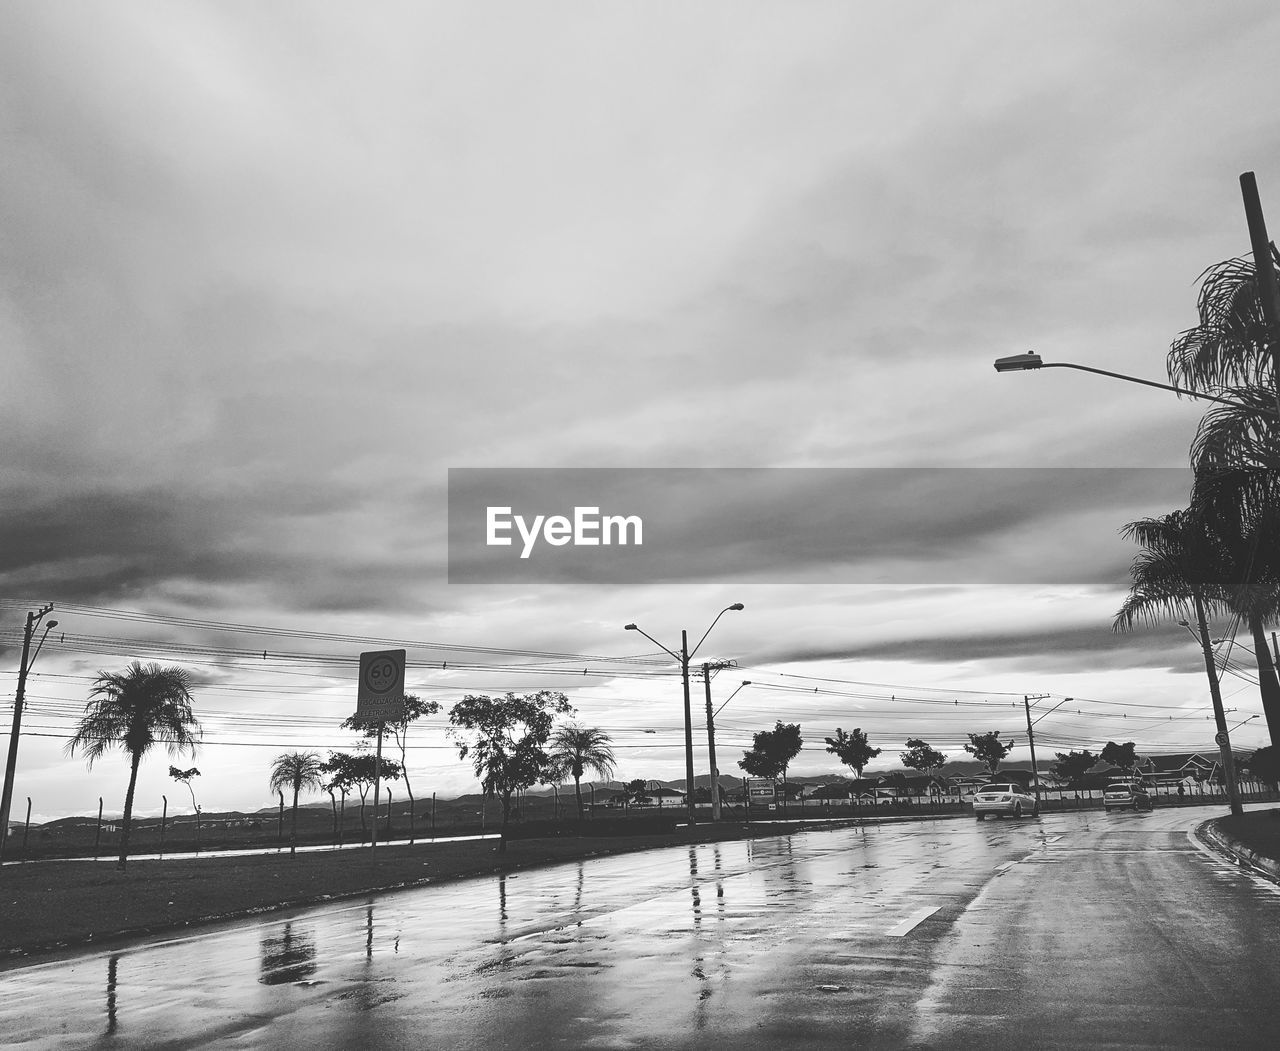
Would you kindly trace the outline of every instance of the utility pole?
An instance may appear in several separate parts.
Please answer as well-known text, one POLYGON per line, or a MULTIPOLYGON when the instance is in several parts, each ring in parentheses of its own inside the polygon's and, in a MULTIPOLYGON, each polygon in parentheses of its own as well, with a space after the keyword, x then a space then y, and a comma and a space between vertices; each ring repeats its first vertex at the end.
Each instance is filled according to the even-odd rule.
POLYGON ((1026 715, 1032 770, 1035 799, 1039 802, 1039 782, 1034 740, 1033 724, 1031 719, 1030 704, 1032 700, 1042 700, 1047 699, 1049 695, 1024 695, 1024 704, 1026 715))
POLYGON ((736 660, 706 662, 702 666, 704 680, 711 786, 712 822, 718 822, 721 817, 720 797, 718 779, 719 775, 716 757, 714 734, 714 716, 712 708, 711 687, 711 672, 736 666, 736 660))
POLYGON ((693 741, 689 673, 690 661, 701 647, 723 614, 730 611, 741 611, 746 607, 741 603, 735 603, 721 610, 691 652, 688 645, 687 630, 681 631, 681 650, 677 653, 663 645, 634 623, 626 624, 623 630, 635 630, 680 663, 683 689, 685 729, 687 818, 690 829, 696 826, 694 792, 693 741))
POLYGON ((1225 717, 1216 665, 1211 646, 1203 600, 1198 592, 1193 597, 1194 610, 1197 618, 1198 632, 1182 622, 1200 643, 1210 685, 1211 699, 1216 729, 1215 742, 1219 748, 1225 787, 1230 810, 1233 815, 1241 815, 1243 811, 1238 792, 1233 756, 1225 717))
MULTIPOLYGON (((0 861, 3 860, 9 829, 9 824, 26 683, 29 669, 34 658, 30 657, 30 644, 35 628, 39 621, 54 608, 51 603, 36 611, 28 611, 25 624, 23 642, 7 756, 2 795, 0 799, 0 861)), ((57 625, 57 621, 50 621, 45 627, 45 634, 57 625)), ((44 639, 43 635, 37 649, 37 656, 44 639)))
POLYGON ((1259 288, 1259 296, 1269 332, 1277 408, 1280 409, 1280 291, 1278 287, 1255 175, 1250 171, 1239 176, 1259 288))
POLYGON ((696 826, 696 817, 694 793, 695 789, 694 780, 692 725, 689 669, 690 659, 686 629, 681 631, 681 648, 680 655, 682 674, 685 730, 686 766, 686 797, 688 825, 691 829, 696 826))

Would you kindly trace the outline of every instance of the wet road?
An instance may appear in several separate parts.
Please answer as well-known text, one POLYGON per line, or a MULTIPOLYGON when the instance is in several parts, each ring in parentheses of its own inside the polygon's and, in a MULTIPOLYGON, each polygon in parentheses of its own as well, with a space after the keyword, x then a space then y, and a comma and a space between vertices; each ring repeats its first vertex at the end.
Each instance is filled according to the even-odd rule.
POLYGON ((662 850, 391 894, 87 954, 0 971, 0 1043, 18 1047, 435 1048, 815 1048, 1274 1047, 1280 1024, 1280 893, 1194 846, 1185 832, 1215 811, 1192 809, 1139 815, 1071 814, 1019 821, 936 821, 662 850))

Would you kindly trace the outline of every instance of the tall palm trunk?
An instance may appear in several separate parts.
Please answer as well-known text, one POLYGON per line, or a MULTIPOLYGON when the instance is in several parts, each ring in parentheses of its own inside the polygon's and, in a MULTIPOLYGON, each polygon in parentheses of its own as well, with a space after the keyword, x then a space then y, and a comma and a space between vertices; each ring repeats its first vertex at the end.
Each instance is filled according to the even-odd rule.
POLYGON ((1195 591, 1193 598, 1203 655, 1209 680, 1216 727, 1219 737, 1220 760, 1230 808, 1233 815, 1239 815, 1243 813, 1236 785, 1233 754, 1227 736, 1227 728, 1215 661, 1211 647, 1205 608, 1201 593, 1195 591))
POLYGON ((580 784, 580 773, 575 773, 575 790, 577 811, 579 822, 583 820, 584 813, 582 796, 580 784))
POLYGON ((117 867, 121 871, 126 869, 127 856, 131 825, 132 810, 135 792, 136 782, 141 756, 140 752, 132 752, 131 757, 131 772, 123 811, 120 850, 117 867))
POLYGON ((300 787, 296 780, 294 784, 292 811, 291 846, 291 856, 296 855, 297 831, 298 803, 300 787))
POLYGON ((1253 640, 1259 675, 1259 686, 1264 714, 1268 727, 1271 744, 1274 746, 1280 743, 1280 681, 1277 677, 1277 671, 1268 648, 1264 626, 1260 618, 1251 616, 1247 619, 1253 640))

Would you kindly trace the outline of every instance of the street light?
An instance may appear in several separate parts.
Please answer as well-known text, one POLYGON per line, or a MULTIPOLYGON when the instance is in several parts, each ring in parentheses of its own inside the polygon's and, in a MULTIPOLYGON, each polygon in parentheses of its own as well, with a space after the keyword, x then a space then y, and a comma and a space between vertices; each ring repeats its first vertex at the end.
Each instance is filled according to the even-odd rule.
POLYGON ((744 680, 716 710, 714 715, 718 716, 721 711, 725 708, 741 689, 752 684, 750 680, 744 680))
POLYGON ((1032 768, 1032 777, 1035 788, 1035 795, 1038 802, 1039 798, 1039 781, 1034 739, 1034 725, 1061 706, 1073 700, 1073 697, 1066 697, 1033 720, 1031 716, 1031 700, 1045 700, 1050 695, 1024 695, 1024 705, 1026 712, 1027 726, 1032 768))
POLYGON ((51 603, 37 611, 28 611, 25 624, 22 650, 7 757, 2 795, 0 799, 0 861, 2 861, 8 836, 10 814, 26 682, 29 670, 40 650, 49 631, 59 623, 54 619, 46 623, 34 655, 30 655, 30 643, 36 625, 54 608, 51 603))
MULTIPOLYGON (((694 797, 694 780, 692 726, 689 675, 689 663, 723 614, 730 611, 740 611, 745 608, 743 603, 735 603, 720 611, 691 652, 688 647, 687 631, 682 630, 681 651, 677 653, 665 646, 633 623, 624 626, 624 630, 637 631, 679 662, 681 667, 683 690, 685 729, 687 818, 691 828, 696 825, 694 797)), ((715 794, 713 785, 713 799, 715 794)))
POLYGON ((997 372, 1017 372, 1059 367, 1082 371, 1170 391, 1188 397, 1216 402, 1266 413, 1280 418, 1280 411, 1246 403, 1235 400, 1098 368, 1067 362, 1045 362, 1034 351, 995 359, 994 366, 997 372))

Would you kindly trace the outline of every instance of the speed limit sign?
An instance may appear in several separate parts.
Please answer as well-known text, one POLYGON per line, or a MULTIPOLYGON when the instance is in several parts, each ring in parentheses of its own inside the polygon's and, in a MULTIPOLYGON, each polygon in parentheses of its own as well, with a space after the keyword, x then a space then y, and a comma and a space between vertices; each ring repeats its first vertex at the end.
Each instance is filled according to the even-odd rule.
POLYGON ((356 716, 362 719, 395 722, 403 718, 406 650, 400 650, 363 652, 360 656, 360 670, 356 716))

